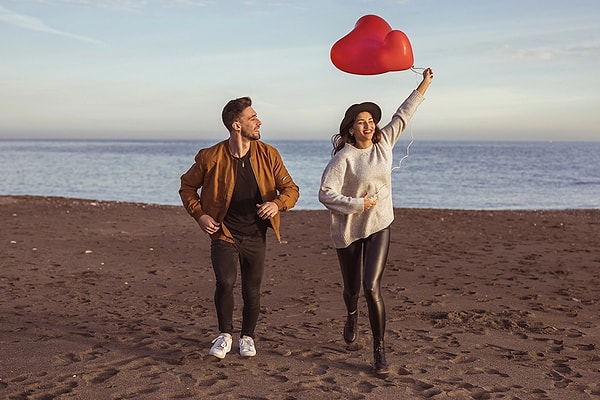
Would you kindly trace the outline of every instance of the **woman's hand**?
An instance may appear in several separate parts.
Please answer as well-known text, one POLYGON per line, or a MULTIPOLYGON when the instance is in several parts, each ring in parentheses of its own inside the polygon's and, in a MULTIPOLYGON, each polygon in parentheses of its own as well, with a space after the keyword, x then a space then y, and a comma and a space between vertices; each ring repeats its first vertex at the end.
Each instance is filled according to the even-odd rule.
POLYGON ((423 80, 431 82, 432 81, 434 76, 433 71, 431 68, 426 68, 423 72, 423 80))
POLYGON ((422 96, 423 95, 425 94, 427 90, 433 79, 434 75, 433 70, 430 68, 426 68, 423 72, 423 78, 416 90, 420 92, 422 96))
POLYGON ((368 210, 376 204, 377 204, 377 196, 375 195, 372 196, 367 193, 366 193, 363 199, 364 199, 364 211, 366 211, 368 210))

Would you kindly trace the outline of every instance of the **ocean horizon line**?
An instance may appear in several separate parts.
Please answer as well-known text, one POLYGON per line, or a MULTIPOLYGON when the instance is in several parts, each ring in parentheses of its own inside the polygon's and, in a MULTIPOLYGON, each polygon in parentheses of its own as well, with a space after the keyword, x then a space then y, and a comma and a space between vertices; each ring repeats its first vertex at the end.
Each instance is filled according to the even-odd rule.
MULTIPOLYGON (((216 138, 176 138, 172 139, 154 138, 0 138, 0 142, 120 142, 124 143, 155 142, 213 142, 217 143, 228 138, 227 136, 216 138)), ((592 140, 576 140, 534 139, 430 139, 424 139, 404 136, 400 138, 399 142, 414 141, 414 142, 459 143, 596 143, 600 142, 600 138, 592 140)), ((306 139, 274 138, 261 138, 260 140, 266 143, 287 142, 331 142, 331 137, 327 138, 315 139, 310 138, 306 139)))

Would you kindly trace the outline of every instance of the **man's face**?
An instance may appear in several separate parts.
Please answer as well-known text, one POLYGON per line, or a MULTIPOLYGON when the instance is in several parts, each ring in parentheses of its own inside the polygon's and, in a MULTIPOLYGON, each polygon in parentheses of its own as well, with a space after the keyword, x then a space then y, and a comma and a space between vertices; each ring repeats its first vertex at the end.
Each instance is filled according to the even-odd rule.
POLYGON ((250 140, 259 140, 261 136, 260 133, 260 127, 262 123, 258 118, 255 110, 251 107, 247 107, 242 113, 238 121, 241 127, 241 136, 250 140))

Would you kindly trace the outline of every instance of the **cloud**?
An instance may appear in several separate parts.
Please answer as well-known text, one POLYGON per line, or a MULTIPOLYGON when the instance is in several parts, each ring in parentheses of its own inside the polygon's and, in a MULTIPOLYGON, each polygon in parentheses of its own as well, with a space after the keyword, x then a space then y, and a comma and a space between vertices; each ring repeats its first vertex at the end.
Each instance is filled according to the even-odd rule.
POLYGON ((0 5, 0 21, 20 28, 52 34, 61 36, 96 45, 105 46, 104 42, 88 37, 67 32, 52 28, 38 18, 14 12, 0 5))
POLYGON ((208 1, 188 0, 172 0, 168 3, 174 4, 173 3, 182 5, 186 6, 199 7, 204 7, 216 3, 213 1, 208 1))
POLYGON ((172 8, 180 6, 185 7, 204 7, 210 5, 216 4, 216 0, 38 0, 38 1, 48 5, 62 5, 85 6, 89 6, 105 8, 110 8, 134 10, 143 10, 149 7, 157 5, 172 8))
POLYGON ((562 48, 526 48, 518 49, 511 46, 504 46, 502 50, 503 53, 515 59, 524 60, 531 60, 548 61, 558 59, 563 59, 566 57, 581 57, 590 55, 595 56, 600 55, 600 45, 594 44, 587 45, 581 45, 562 48))

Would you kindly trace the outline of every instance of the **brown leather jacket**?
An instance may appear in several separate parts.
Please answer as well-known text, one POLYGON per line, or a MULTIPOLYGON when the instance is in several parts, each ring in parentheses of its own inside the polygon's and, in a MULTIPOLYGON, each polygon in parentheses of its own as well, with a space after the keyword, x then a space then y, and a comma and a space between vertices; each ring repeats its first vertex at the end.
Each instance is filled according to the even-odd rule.
MULTIPOLYGON (((229 230, 224 226, 223 221, 230 204, 235 184, 235 164, 228 147, 227 139, 211 147, 202 149, 197 153, 194 164, 181 177, 181 182, 179 193, 183 204, 188 213, 197 221, 202 215, 207 214, 221 223, 221 229, 211 236, 211 239, 223 240, 233 242, 232 236, 229 230), (202 188, 199 195, 198 190, 202 188)), ((260 141, 255 141, 250 143, 249 158, 262 198, 264 202, 270 201, 276 203, 280 211, 290 210, 296 203, 299 197, 299 190, 286 168, 278 151, 272 146, 260 141)), ((280 214, 278 213, 269 221, 278 240, 281 241, 280 226, 280 214)))

